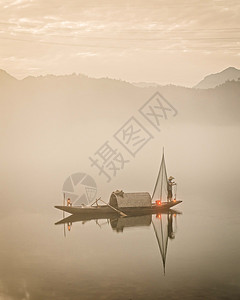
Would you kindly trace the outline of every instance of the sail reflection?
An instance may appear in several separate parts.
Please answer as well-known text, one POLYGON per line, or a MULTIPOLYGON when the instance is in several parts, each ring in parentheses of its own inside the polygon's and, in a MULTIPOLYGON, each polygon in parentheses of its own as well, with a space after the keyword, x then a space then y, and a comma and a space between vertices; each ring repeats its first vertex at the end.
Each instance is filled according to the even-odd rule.
POLYGON ((181 214, 181 212, 171 209, 160 214, 154 215, 149 214, 121 217, 117 213, 102 215, 82 215, 80 214, 76 215, 72 215, 61 220, 54 224, 57 225, 63 224, 64 228, 64 236, 66 236, 68 231, 69 234, 74 223, 81 222, 83 225, 90 221, 94 221, 99 228, 101 228, 106 225, 108 226, 110 225, 113 231, 117 233, 123 233, 125 229, 142 227, 148 227, 153 226, 153 230, 154 230, 163 265, 163 270, 165 275, 168 241, 169 239, 173 240, 175 237, 177 229, 177 215, 181 214))

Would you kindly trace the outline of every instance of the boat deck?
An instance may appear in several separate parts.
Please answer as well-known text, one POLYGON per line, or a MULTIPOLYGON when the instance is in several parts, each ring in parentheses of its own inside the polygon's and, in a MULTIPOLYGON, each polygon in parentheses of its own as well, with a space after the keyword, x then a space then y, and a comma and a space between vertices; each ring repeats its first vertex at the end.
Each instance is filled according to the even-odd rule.
MULTIPOLYGON (((116 208, 118 209, 125 214, 130 215, 134 215, 144 213, 142 214, 152 213, 156 213, 167 210, 176 205, 182 202, 183 201, 177 200, 176 200, 168 202, 164 202, 163 201, 161 205, 152 204, 154 205, 147 207, 136 207, 116 208)), ((97 213, 104 214, 111 214, 113 213, 113 209, 107 205, 100 205, 98 206, 88 206, 84 207, 80 206, 56 206, 54 207, 58 209, 67 212, 71 214, 99 214, 97 213)))

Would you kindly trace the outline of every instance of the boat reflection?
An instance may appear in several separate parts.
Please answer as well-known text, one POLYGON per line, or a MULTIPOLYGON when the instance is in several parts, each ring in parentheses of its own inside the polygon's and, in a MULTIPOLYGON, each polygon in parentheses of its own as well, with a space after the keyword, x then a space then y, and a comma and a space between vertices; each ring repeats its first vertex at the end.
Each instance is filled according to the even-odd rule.
POLYGON ((83 226, 86 222, 93 221, 101 228, 105 225, 110 225, 113 231, 117 233, 123 233, 125 229, 132 228, 144 227, 148 227, 153 226, 161 256, 163 265, 164 275, 165 273, 168 242, 169 239, 174 240, 177 230, 177 215, 182 214, 179 211, 170 209, 170 210, 160 213, 162 214, 152 215, 150 214, 121 217, 117 213, 103 215, 99 216, 99 215, 72 215, 61 220, 54 224, 57 225, 64 224, 64 236, 66 236, 66 225, 68 232, 70 232, 74 223, 81 222, 83 226))
POLYGON ((113 230, 119 233, 119 232, 123 232, 125 228, 137 227, 150 226, 152 221, 152 215, 142 215, 138 216, 134 216, 121 218, 110 219, 110 223, 113 230))

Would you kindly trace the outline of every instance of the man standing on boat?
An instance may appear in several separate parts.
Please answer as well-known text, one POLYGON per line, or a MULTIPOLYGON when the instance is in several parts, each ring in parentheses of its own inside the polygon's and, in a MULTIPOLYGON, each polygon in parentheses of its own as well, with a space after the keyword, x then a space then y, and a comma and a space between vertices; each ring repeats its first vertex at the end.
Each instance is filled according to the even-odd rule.
POLYGON ((175 177, 170 176, 168 179, 167 185, 168 197, 167 195, 168 201, 172 201, 172 189, 173 185, 176 185, 176 183, 172 181, 174 178, 175 177))

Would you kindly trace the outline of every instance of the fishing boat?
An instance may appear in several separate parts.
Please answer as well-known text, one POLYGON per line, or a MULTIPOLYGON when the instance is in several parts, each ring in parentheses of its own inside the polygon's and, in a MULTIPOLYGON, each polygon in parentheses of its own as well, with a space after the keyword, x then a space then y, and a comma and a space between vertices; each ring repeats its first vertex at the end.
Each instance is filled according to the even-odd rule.
POLYGON ((168 183, 164 153, 163 153, 160 167, 156 182, 152 196, 148 192, 144 192, 126 193, 121 190, 116 191, 111 194, 109 202, 107 203, 100 198, 98 199, 90 205, 82 205, 74 206, 70 205, 56 206, 54 207, 68 213, 72 214, 91 215, 112 214, 113 212, 125 217, 128 216, 146 214, 152 214, 157 213, 168 210, 172 207, 182 202, 182 201, 176 199, 176 195, 173 199, 167 199, 167 187, 168 183), (99 205, 100 202, 104 204, 99 205))

